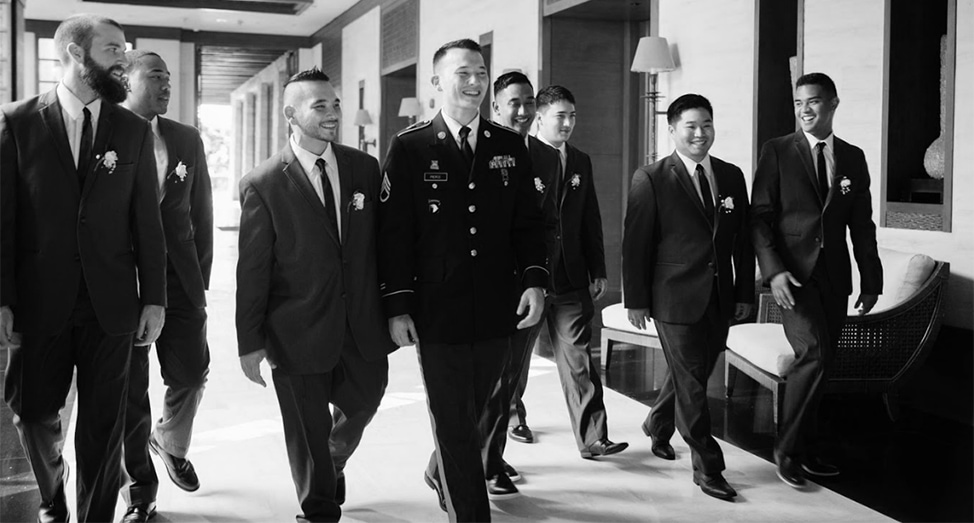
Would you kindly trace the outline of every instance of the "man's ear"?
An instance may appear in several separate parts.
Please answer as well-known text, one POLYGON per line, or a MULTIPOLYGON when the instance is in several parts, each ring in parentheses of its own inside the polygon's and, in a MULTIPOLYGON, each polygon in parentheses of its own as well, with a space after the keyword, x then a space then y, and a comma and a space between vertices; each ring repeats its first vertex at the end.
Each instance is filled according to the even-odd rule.
POLYGON ((294 115, 295 109, 293 106, 289 105, 285 105, 283 109, 283 114, 286 120, 290 123, 291 118, 292 119, 294 115))
POLYGON ((840 100, 837 96, 833 98, 831 103, 833 112, 839 106, 840 100))
POLYGON ((74 42, 69 42, 66 49, 68 56, 78 64, 84 64, 85 52, 81 46, 74 42))
POLYGON ((440 80, 439 75, 434 74, 431 78, 431 84, 435 87, 437 91, 442 91, 442 89, 440 85, 440 80))

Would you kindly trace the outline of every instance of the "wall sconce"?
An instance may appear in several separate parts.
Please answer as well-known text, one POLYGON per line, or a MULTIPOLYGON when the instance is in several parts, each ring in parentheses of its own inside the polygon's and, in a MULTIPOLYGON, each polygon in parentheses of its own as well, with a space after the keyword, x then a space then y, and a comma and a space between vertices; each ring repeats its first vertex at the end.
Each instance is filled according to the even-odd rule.
POLYGON ((422 114, 422 108, 419 101, 416 97, 407 97, 402 98, 398 114, 399 117, 408 117, 409 125, 413 125, 416 121, 417 117, 422 114))
POLYGON ((642 96, 646 101, 646 120, 648 128, 646 150, 646 164, 650 164, 656 161, 657 157, 656 144, 657 146, 656 133, 657 102, 661 97, 657 89, 657 73, 676 70, 666 38, 653 36, 640 37, 631 67, 631 72, 648 73, 647 82, 647 92, 642 96))
POLYGON ((359 149, 366 153, 368 145, 376 145, 376 139, 368 140, 365 139, 365 134, 364 127, 373 123, 371 118, 367 110, 365 108, 357 110, 354 120, 354 125, 359 127, 359 149))

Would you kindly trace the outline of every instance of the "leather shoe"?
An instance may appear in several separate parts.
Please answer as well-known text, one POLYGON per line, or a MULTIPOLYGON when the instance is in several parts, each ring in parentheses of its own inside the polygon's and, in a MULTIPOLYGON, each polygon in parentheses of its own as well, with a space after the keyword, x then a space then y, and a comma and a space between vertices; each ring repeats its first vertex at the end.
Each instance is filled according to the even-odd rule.
POLYGON ((729 501, 736 497, 737 493, 726 481, 720 473, 710 475, 701 475, 700 477, 694 476, 693 480, 695 484, 700 485, 701 491, 710 496, 722 500, 729 501))
POLYGON ((641 426, 641 428, 644 434, 652 439, 651 451, 658 457, 665 460, 675 460, 676 456, 675 451, 671 444, 667 441, 662 441, 652 435, 648 426, 645 421, 641 426))
POLYGON ((613 443, 605 437, 580 452, 582 458, 589 459, 598 456, 606 456, 620 452, 628 448, 628 442, 613 443))
POLYGON ((161 458, 167 470, 169 476, 176 486, 187 492, 193 492, 199 489, 200 486, 198 477, 192 464, 188 459, 176 457, 164 450, 155 438, 154 434, 150 434, 148 442, 149 448, 152 452, 161 458))
POLYGON ((63 463, 64 470, 59 491, 55 496, 54 500, 46 503, 42 501, 39 507, 37 519, 38 523, 53 523, 62 522, 66 523, 70 521, 70 514, 68 508, 64 490, 70 476, 70 468, 65 460, 63 463))
POLYGON ((150 502, 150 503, 131 505, 128 507, 120 523, 146 523, 153 517, 156 515, 156 502, 150 502))
POLYGON ((834 477, 840 475, 840 470, 838 467, 819 458, 807 458, 802 464, 802 470, 808 475, 820 477, 834 477))
POLYGON ((775 456, 776 466, 776 473, 781 480, 788 485, 794 488, 801 488, 805 486, 805 479, 801 468, 796 460, 790 457, 784 456, 775 456))
POLYGON ((520 424, 509 429, 509 437, 516 441, 524 443, 534 443, 534 436, 532 430, 525 424, 520 424))
POLYGON ((511 499, 519 496, 520 494, 518 490, 509 477, 505 474, 501 473, 487 480, 487 495, 490 500, 502 500, 511 499))
POLYGON ((522 478, 518 471, 515 468, 505 461, 503 464, 504 473, 507 475, 512 482, 519 482, 522 478))
POLYGON ((335 501, 336 501, 338 505, 343 505, 346 499, 346 483, 345 476, 343 475, 337 478, 336 485, 335 501))
POLYGON ((441 509, 445 512, 447 512, 447 508, 445 498, 442 489, 442 485, 431 477, 428 472, 424 472, 424 480, 427 485, 436 492, 438 498, 438 502, 441 509))

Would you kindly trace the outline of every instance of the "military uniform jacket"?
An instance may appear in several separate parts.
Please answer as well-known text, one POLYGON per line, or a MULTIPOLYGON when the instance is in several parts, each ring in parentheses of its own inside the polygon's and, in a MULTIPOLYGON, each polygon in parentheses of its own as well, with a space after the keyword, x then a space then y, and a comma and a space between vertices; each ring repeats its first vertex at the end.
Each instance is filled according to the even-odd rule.
POLYGON ((423 122, 404 131, 392 140, 385 163, 379 209, 379 273, 386 317, 410 314, 416 324, 419 340, 437 343, 468 343, 508 336, 515 331, 518 319, 515 313, 521 293, 528 287, 545 287, 547 283, 543 222, 534 187, 530 160, 521 135, 480 118, 473 168, 465 170, 461 152, 440 113, 430 122, 423 122))
MULTIPOLYGON (((208 288, 213 258, 213 215, 212 190, 203 146, 199 133, 195 128, 160 116, 158 122, 161 135, 166 143, 169 159, 160 209, 166 238, 169 264, 178 276, 179 284, 194 306, 200 308, 205 307, 205 292, 208 288), (185 166, 185 173, 181 175, 182 170, 179 165, 185 166)), ((177 282, 169 282, 170 288, 177 282)))

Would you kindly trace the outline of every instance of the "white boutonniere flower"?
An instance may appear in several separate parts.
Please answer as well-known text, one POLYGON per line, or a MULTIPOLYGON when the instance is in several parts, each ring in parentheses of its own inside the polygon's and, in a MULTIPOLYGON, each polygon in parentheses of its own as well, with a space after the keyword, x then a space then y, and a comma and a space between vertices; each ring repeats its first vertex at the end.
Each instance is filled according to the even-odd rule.
POLYGON ((570 181, 571 186, 573 190, 577 189, 580 185, 581 181, 580 176, 578 173, 574 173, 570 181))
POLYGON ((108 150, 102 157, 96 156, 96 160, 100 160, 101 164, 107 169, 109 174, 115 171, 118 159, 117 153, 113 150, 108 150))
POLYGON ((851 190, 851 181, 847 177, 843 177, 840 181, 839 185, 840 189, 842 195, 848 194, 851 190))
POLYGON ((545 189, 545 186, 540 178, 541 177, 535 177, 534 180, 535 188, 539 193, 543 193, 545 189))
POLYGON ((729 196, 722 200, 720 206, 724 211, 726 213, 730 213, 734 210, 735 206, 734 202, 733 197, 729 196))
POLYGON ((171 174, 173 174, 177 177, 179 182, 185 181, 187 174, 187 168, 185 164, 180 160, 175 168, 171 174))
POLYGON ((359 192, 355 192, 352 196, 352 200, 351 203, 355 211, 361 211, 364 207, 365 197, 363 193, 359 192))

